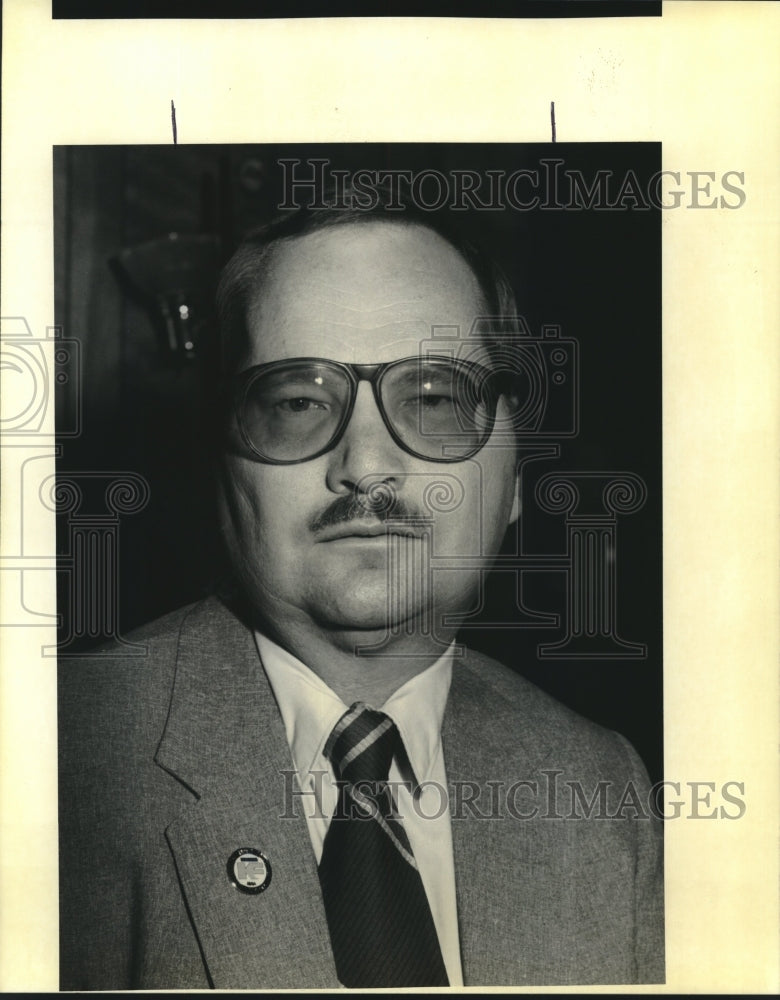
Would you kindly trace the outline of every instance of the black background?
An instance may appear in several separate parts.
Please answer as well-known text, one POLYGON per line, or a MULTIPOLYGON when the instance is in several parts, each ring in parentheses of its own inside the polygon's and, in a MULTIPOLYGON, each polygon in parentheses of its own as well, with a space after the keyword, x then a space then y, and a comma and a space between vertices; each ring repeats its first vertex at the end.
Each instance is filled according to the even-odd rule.
MULTIPOLYGON (((559 144, 399 145, 64 147, 55 148, 55 275, 57 324, 81 345, 80 393, 83 411, 82 434, 61 441, 60 474, 78 470, 135 471, 151 483, 151 500, 143 512, 123 518, 120 526, 119 629, 124 636, 132 627, 211 592, 222 571, 213 510, 210 463, 204 443, 201 390, 206 371, 201 360, 178 365, 162 355, 151 314, 123 287, 110 263, 120 249, 175 232, 213 234, 225 259, 245 231, 272 215, 281 197, 278 158, 323 156, 344 169, 539 169, 540 158, 555 157, 590 181, 599 169, 614 171, 613 192, 630 168, 644 184, 661 165, 658 144, 559 144)), ((562 519, 539 513, 531 495, 535 480, 549 470, 633 472, 646 482, 649 497, 641 510, 618 521, 617 624, 621 638, 648 645, 647 658, 603 661, 538 659, 538 645, 563 638, 560 629, 468 628, 460 638, 514 667, 579 712, 624 733, 640 751, 654 781, 662 776, 661 466, 661 214, 657 209, 467 212, 460 222, 491 247, 516 287, 520 309, 533 333, 544 324, 560 324, 562 336, 578 340, 581 366, 579 435, 561 443, 560 459, 533 463, 524 501, 523 547, 526 552, 563 553, 567 539, 562 519)), ((562 573, 532 573, 525 593, 526 603, 539 611, 563 612, 566 604, 562 573)), ((505 579, 496 578, 482 620, 511 619, 514 597, 505 579)), ((59 602, 66 632, 70 610, 63 585, 59 602)), ((68 541, 61 523, 57 548, 64 553, 68 541)), ((504 550, 511 553, 518 541, 510 536, 504 550)))

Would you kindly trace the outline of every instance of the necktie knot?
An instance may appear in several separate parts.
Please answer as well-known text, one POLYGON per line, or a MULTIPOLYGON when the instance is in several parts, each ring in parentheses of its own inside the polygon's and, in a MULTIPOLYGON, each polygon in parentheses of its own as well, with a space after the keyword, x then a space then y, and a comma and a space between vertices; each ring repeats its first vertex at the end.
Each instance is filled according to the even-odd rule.
POLYGON ((362 703, 356 701, 338 722, 331 733, 325 748, 325 754, 331 762, 338 780, 353 784, 360 782, 387 782, 390 766, 397 746, 398 732, 395 725, 389 716, 368 707, 362 703))

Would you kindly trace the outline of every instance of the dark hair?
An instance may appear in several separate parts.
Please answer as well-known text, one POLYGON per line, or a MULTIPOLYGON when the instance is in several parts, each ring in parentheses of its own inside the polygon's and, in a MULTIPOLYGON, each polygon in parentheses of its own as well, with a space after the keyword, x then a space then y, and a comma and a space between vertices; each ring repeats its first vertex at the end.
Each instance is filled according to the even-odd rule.
POLYGON ((224 377, 234 372, 248 345, 247 316, 251 296, 268 272, 275 251, 279 244, 317 231, 341 226, 380 222, 397 225, 420 226, 438 234, 458 252, 474 274, 482 294, 485 316, 493 319, 484 337, 489 352, 500 349, 502 333, 516 333, 518 329, 517 308, 512 286, 501 268, 483 249, 459 232, 447 214, 427 212, 419 208, 403 190, 392 198, 393 209, 387 207, 391 192, 387 190, 388 198, 379 197, 369 208, 347 207, 355 202, 342 194, 340 202, 326 195, 324 208, 301 207, 278 217, 246 235, 222 271, 216 295, 219 332, 221 370, 224 377))

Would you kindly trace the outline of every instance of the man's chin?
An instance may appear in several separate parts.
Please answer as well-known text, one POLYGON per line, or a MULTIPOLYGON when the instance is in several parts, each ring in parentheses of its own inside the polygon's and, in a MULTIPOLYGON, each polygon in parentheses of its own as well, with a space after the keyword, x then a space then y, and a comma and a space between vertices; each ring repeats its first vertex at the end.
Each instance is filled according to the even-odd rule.
POLYGON ((353 599, 349 600, 341 600, 313 609, 313 618, 329 631, 345 633, 370 633, 383 634, 402 627, 405 621, 414 616, 406 609, 393 609, 385 602, 379 605, 369 602, 353 599))
POLYGON ((367 580, 363 574, 357 574, 353 579, 343 581, 343 585, 318 592, 309 603, 308 611, 313 619, 330 631, 346 633, 353 632, 368 632, 383 633, 403 627, 404 623, 420 617, 423 609, 407 600, 393 599, 388 592, 386 577, 382 575, 381 580, 367 580))
POLYGON ((430 575, 421 572, 419 566, 400 564, 395 573, 388 573, 386 564, 383 559, 377 568, 365 563, 339 567, 340 571, 311 579, 305 608, 312 619, 330 631, 351 632, 373 631, 379 633, 415 631, 425 635, 429 632, 435 617, 435 608, 460 608, 468 605, 468 600, 459 592, 435 593, 431 591, 430 575))

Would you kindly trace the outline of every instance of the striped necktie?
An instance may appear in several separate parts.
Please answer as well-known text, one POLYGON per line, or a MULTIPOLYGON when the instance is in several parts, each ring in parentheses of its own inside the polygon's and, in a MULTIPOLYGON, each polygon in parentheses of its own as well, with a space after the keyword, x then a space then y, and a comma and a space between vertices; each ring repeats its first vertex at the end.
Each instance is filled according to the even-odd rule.
POLYGON ((392 758, 402 744, 397 728, 389 717, 356 702, 335 726, 324 749, 339 782, 339 799, 324 842, 319 874, 339 982, 348 987, 413 987, 449 985, 429 905, 409 842, 386 784, 392 758))

